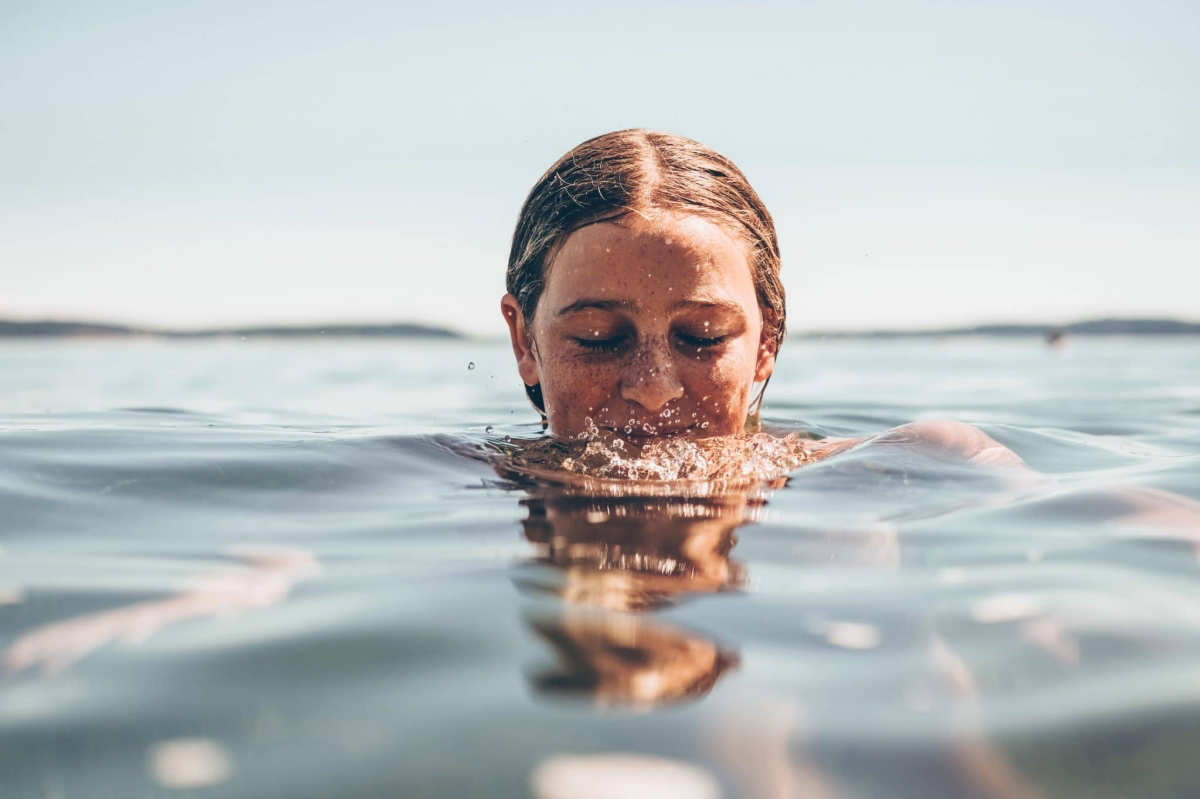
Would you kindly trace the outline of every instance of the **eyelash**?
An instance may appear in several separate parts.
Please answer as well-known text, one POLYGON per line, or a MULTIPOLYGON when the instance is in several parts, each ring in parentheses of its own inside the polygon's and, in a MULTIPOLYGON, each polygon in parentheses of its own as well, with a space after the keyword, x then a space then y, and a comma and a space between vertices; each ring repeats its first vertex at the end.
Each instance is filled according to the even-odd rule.
POLYGON ((606 352, 616 350, 624 340, 624 336, 617 336, 606 339, 591 339, 579 338, 575 339, 576 343, 584 349, 599 352, 606 352))
POLYGON ((713 337, 705 337, 693 336, 685 334, 677 334, 678 338, 684 343, 691 347, 701 349, 715 347, 726 341, 729 337, 728 335, 713 337))
MULTIPOLYGON (((596 352, 612 352, 619 348, 626 338, 624 334, 605 339, 599 339, 575 338, 576 343, 584 349, 596 352)), ((715 337, 701 337, 678 333, 677 337, 684 345, 698 349, 705 349, 715 347, 725 342, 729 337, 728 335, 715 337)))

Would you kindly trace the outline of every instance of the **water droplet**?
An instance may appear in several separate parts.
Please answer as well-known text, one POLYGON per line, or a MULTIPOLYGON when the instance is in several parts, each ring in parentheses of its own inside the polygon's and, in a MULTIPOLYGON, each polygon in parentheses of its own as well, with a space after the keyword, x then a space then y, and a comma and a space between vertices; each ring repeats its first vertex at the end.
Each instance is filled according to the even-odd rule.
POLYGON ((505 435, 502 439, 506 442, 511 442, 512 440, 511 436, 509 435, 505 435))
POLYGON ((633 430, 632 424, 628 426, 624 427, 624 432, 627 434, 631 434, 633 430))
POLYGON ((705 421, 700 425, 701 429, 705 429, 709 426, 709 422, 705 421))
POLYGON ((485 427, 485 432, 490 434, 494 432, 494 427, 490 425, 489 425, 485 427))
POLYGON ((469 362, 468 366, 468 370, 474 370, 475 368, 475 363, 473 362, 469 362))

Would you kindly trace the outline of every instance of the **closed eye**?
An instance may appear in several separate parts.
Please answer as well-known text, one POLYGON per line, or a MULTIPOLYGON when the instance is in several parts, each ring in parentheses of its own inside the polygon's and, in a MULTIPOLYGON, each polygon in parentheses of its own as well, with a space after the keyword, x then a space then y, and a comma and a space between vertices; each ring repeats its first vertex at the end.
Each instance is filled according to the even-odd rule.
POLYGON ((605 339, 585 338, 574 338, 574 342, 583 349, 598 352, 609 352, 614 351, 620 347, 624 341, 626 337, 625 335, 617 335, 605 339))
POLYGON ((678 333, 677 336, 682 343, 688 346, 700 349, 715 347, 727 341, 731 336, 725 335, 714 337, 708 337, 696 336, 684 333, 678 333))

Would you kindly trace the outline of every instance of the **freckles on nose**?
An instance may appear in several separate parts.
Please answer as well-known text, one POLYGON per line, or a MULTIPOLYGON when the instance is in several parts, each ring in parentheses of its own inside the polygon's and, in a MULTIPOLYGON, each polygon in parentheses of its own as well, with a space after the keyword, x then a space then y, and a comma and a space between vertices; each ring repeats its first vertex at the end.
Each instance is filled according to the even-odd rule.
POLYGON ((657 410, 667 403, 683 395, 683 388, 674 367, 669 346, 665 340, 652 339, 644 343, 631 353, 624 367, 621 384, 621 392, 623 397, 640 405, 649 410, 657 410))

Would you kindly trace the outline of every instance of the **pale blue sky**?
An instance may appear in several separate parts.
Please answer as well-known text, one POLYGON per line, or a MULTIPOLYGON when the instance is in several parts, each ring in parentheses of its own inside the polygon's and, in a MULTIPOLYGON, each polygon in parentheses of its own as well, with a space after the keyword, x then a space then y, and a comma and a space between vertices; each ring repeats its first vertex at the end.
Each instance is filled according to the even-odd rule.
POLYGON ((488 334, 503 332, 497 307, 511 228, 528 187, 555 158, 581 140, 611 129, 642 125, 680 132, 723 150, 747 172, 775 215, 781 237, 791 328, 916 327, 989 321, 1062 321, 1098 315, 1166 315, 1200 320, 1200 3, 1139 1, 717 3, 447 3, 416 6, 379 2, 8 2, 0 6, 0 316, 85 318, 176 326, 263 322, 420 320, 488 334))

